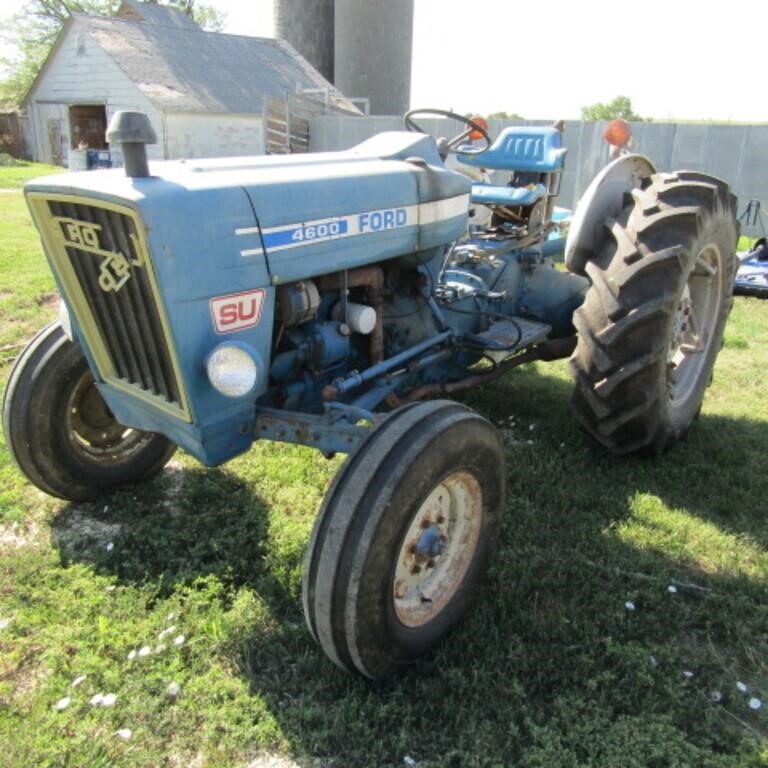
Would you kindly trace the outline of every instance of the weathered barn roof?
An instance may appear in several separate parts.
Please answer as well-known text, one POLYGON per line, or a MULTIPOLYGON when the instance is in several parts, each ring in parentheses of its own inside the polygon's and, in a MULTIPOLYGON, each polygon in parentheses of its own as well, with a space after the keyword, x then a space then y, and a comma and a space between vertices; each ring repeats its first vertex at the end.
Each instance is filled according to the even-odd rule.
MULTIPOLYGON (((327 89, 334 107, 357 114, 358 110, 288 43, 278 39, 241 36, 204 31, 182 13, 172 8, 127 0, 120 8, 119 17, 104 17, 76 14, 75 19, 86 27, 89 34, 148 99, 164 112, 188 112, 254 114, 262 114, 265 96, 282 99, 300 89, 327 89)), ((73 20, 69 19, 58 40, 65 36, 73 20)), ((56 45, 46 62, 46 68, 55 54, 56 45)))
POLYGON ((200 29, 192 17, 183 12, 179 8, 167 5, 160 5, 155 2, 141 2, 141 0, 124 0, 114 16, 125 20, 139 21, 144 20, 154 25, 171 26, 195 30, 200 29))
POLYGON ((175 112, 262 113, 264 96, 282 98, 301 89, 329 89, 331 94, 344 102, 338 107, 357 110, 289 44, 282 40, 205 32, 196 26, 168 25, 154 22, 85 16, 85 20, 90 34, 146 96, 162 110, 175 112))

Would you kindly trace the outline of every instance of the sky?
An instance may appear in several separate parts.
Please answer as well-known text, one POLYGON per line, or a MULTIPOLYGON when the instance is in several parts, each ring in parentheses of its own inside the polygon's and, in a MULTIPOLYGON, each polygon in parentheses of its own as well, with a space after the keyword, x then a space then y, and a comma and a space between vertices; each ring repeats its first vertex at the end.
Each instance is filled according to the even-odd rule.
MULTIPOLYGON (((768 122, 768 56, 768 2, 764 0, 734 0, 708 3, 704 0, 636 0, 629 2, 598 0, 528 0, 475 0, 471 3, 448 0, 415 0, 411 107, 432 107, 484 114, 503 110, 532 119, 578 118, 583 106, 612 100, 617 95, 630 96, 635 112, 658 121, 670 119, 768 122)), ((272 0, 207 0, 226 15, 225 32, 263 36, 273 35, 272 0)), ((0 26, 24 4, 16 0, 0 0, 0 26)))

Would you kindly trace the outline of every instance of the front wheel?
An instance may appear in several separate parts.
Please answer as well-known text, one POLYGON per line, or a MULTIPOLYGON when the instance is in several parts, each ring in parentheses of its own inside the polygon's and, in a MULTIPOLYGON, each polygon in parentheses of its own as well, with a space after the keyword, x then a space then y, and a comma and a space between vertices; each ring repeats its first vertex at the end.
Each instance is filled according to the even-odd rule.
POLYGON ((488 563, 505 497, 505 472, 502 446, 495 428, 468 408, 445 400, 409 405, 393 413, 346 462, 328 492, 315 525, 305 561, 303 585, 304 612, 308 627, 329 658, 342 668, 375 679, 386 677, 431 649, 461 617, 488 563))
POLYGON ((574 412, 590 435, 618 455, 634 451, 659 454, 685 435, 698 413, 722 342, 725 323, 732 304, 732 290, 736 266, 735 250, 738 233, 735 198, 722 181, 699 173, 681 172, 674 174, 656 174, 645 181, 644 189, 637 189, 619 217, 605 222, 605 236, 599 249, 585 267, 592 284, 574 318, 579 340, 570 362, 576 385, 573 400, 574 412))
POLYGON ((25 348, 15 363, 6 388, 3 405, 3 425, 7 444, 18 466, 31 482, 46 493, 73 501, 90 500, 121 485, 147 479, 161 470, 174 453, 175 445, 159 434, 128 428, 117 421, 100 395, 86 361, 78 346, 67 338, 60 324, 55 322, 42 330, 25 348))

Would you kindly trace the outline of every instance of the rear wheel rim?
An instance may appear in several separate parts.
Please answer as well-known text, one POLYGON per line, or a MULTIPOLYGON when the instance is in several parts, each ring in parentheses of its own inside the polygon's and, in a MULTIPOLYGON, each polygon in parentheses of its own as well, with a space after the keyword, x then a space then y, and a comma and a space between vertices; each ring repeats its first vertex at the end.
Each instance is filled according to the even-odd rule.
POLYGON ((716 244, 709 244, 699 252, 680 298, 674 320, 667 358, 667 386, 670 405, 674 408, 683 408, 696 390, 709 357, 709 352, 716 332, 723 291, 723 257, 716 244))
POLYGON ((465 579, 478 547, 482 522, 483 497, 479 482, 468 471, 462 470, 448 475, 435 486, 422 503, 411 521, 398 553, 392 587, 392 598, 395 615, 403 626, 414 629, 423 626, 437 617, 450 602, 465 579))

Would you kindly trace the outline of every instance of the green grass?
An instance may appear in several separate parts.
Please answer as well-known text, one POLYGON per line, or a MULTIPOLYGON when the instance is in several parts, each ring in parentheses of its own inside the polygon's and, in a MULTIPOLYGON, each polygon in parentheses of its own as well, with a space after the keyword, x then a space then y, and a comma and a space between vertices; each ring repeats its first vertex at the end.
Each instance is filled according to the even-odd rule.
POLYGON ((754 243, 758 238, 749 237, 745 236, 741 236, 738 241, 737 250, 740 251, 745 251, 749 250, 754 243))
MULTIPOLYGON (((507 453, 509 500, 491 572, 472 612, 444 644, 398 679, 380 685, 347 676, 326 660, 307 635, 299 604, 301 559, 316 509, 341 459, 329 462, 311 450, 267 443, 219 469, 204 469, 182 454, 153 482, 90 504, 66 504, 36 491, 17 473, 4 446, 0 456, 0 621, 0 740, 3 766, 274 766, 263 755, 280 755, 288 766, 402 766, 407 755, 424 768, 488 766, 560 767, 768 766, 768 514, 768 404, 764 382, 768 361, 768 302, 738 297, 704 410, 688 439, 660 460, 612 459, 591 445, 567 412, 570 386, 564 364, 536 364, 520 369, 464 400, 502 427, 507 453), (96 693, 117 693, 113 707, 90 706, 96 693), (60 713, 53 706, 67 695, 72 703, 60 713), (749 709, 750 696, 765 701, 762 710, 749 709), (151 654, 127 659, 146 644, 151 654), (128 741, 114 734, 130 727, 128 741)), ((49 296, 53 288, 19 193, 5 196, 0 215, 0 282, 4 382, 17 344, 56 314, 49 296)))
POLYGON ((11 166, 6 166, 0 165, 0 189, 14 189, 21 188, 29 180, 45 175, 64 172, 66 169, 59 166, 49 165, 18 160, 11 166))

